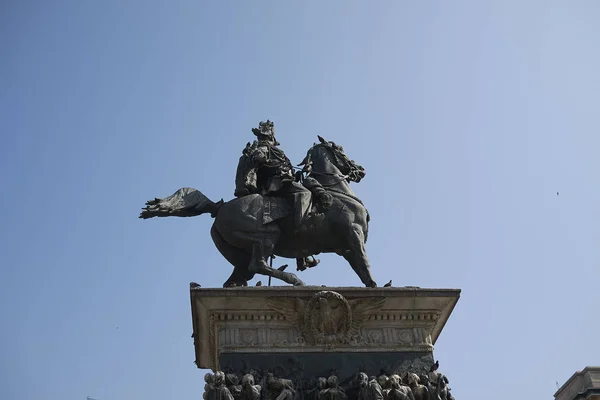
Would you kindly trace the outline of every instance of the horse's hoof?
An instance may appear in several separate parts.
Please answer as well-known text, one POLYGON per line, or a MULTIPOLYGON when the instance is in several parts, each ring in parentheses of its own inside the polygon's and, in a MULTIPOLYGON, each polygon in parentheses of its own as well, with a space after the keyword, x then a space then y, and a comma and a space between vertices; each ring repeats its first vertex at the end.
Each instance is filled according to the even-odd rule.
POLYGON ((367 287, 371 288, 375 288, 377 287, 377 283, 374 281, 370 282, 371 283, 364 285, 367 287))
POLYGON ((298 278, 295 274, 291 273, 289 273, 289 281, 287 280, 285 281, 295 286, 305 286, 304 282, 298 278))

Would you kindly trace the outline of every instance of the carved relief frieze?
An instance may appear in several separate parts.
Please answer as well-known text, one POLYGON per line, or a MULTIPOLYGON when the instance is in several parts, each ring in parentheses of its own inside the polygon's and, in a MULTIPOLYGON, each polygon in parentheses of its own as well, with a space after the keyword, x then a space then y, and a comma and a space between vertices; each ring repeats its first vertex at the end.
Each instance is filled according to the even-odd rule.
POLYGON ((439 317, 439 312, 435 310, 383 310, 386 300, 380 297, 365 297, 357 299, 347 299, 335 291, 320 291, 309 297, 276 297, 267 299, 267 309, 238 309, 234 311, 222 310, 212 310, 210 317, 211 358, 216 366, 221 352, 251 352, 304 350, 311 351, 319 349, 325 351, 335 350, 370 351, 428 351, 432 350, 431 330, 439 317))
POLYGON ((277 374, 270 370, 252 370, 248 372, 240 373, 218 371, 213 374, 206 374, 203 398, 207 400, 214 399, 237 400, 280 399, 292 400, 296 398, 330 400, 399 400, 403 399, 424 400, 454 400, 447 376, 438 371, 439 361, 432 364, 428 358, 408 360, 400 366, 379 375, 370 377, 363 371, 343 380, 339 379, 337 375, 323 376, 305 376, 301 368, 296 370, 287 368, 279 369, 277 374))
POLYGON ((325 349, 362 347, 374 348, 428 350, 432 348, 430 331, 438 316, 436 311, 422 310, 416 313, 404 310, 381 310, 385 303, 385 299, 376 297, 349 300, 337 292, 331 291, 321 291, 308 298, 269 298, 267 303, 271 311, 259 310, 248 310, 232 312, 224 312, 215 311, 210 315, 218 341, 219 351, 234 351, 288 347, 293 348, 319 347, 325 349), (399 323, 404 327, 398 328, 399 323))

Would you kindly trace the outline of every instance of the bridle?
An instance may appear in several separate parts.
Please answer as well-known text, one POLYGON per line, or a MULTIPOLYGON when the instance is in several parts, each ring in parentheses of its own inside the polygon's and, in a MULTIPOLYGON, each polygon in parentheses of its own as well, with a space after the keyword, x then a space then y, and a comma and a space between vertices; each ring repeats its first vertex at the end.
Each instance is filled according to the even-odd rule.
MULTIPOLYGON (((348 181, 355 180, 351 177, 356 174, 360 169, 342 153, 340 155, 337 145, 328 143, 322 143, 312 147, 322 146, 331 152, 335 159, 337 164, 342 164, 350 171, 347 175, 336 173, 322 172, 312 171, 312 170, 307 173, 307 176, 315 175, 330 176, 338 178, 331 183, 323 184, 322 182, 321 186, 329 188, 338 184, 345 180, 348 181)), ((308 161, 303 168, 299 168, 293 167, 306 173, 306 166, 311 164, 308 161)))

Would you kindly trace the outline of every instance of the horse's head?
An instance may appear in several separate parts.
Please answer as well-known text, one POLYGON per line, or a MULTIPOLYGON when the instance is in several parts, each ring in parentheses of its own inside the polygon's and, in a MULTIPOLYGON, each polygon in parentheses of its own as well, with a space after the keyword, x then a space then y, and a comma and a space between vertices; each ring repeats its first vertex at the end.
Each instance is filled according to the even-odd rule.
MULTIPOLYGON (((343 147, 333 142, 328 141, 319 136, 318 137, 320 143, 316 143, 309 149, 305 158, 299 165, 304 166, 303 170, 308 173, 312 172, 313 165, 317 160, 321 160, 332 165, 339 170, 340 173, 346 176, 348 181, 360 182, 366 173, 365 169, 347 156, 344 151, 343 147)), ((324 172, 322 171, 314 171, 317 172, 324 172)))

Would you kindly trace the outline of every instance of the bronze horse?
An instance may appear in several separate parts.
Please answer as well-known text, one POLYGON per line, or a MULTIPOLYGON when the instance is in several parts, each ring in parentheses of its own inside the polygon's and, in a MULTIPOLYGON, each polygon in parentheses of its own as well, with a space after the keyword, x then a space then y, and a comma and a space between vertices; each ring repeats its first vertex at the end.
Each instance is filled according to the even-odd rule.
POLYGON ((305 285, 296 275, 270 267, 266 261, 270 255, 292 258, 306 257, 322 253, 335 253, 344 257, 367 288, 378 286, 372 277, 365 247, 368 231, 369 214, 363 204, 355 195, 349 185, 350 181, 359 182, 365 175, 364 169, 346 156, 342 147, 319 136, 319 141, 310 148, 301 164, 305 173, 318 181, 333 196, 333 202, 323 213, 319 213, 303 222, 299 229, 294 229, 292 213, 287 212, 273 222, 263 223, 264 214, 274 204, 277 211, 289 206, 286 199, 275 197, 266 198, 259 194, 248 195, 225 202, 213 202, 196 189, 183 187, 168 198, 149 200, 139 218, 174 216, 186 217, 210 213, 215 220, 211 229, 211 236, 220 253, 234 266, 234 270, 223 286, 247 286, 247 282, 257 274, 267 275, 294 285, 305 285))

